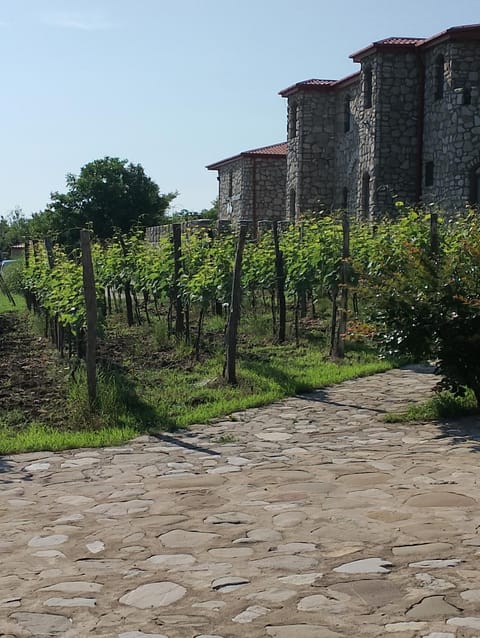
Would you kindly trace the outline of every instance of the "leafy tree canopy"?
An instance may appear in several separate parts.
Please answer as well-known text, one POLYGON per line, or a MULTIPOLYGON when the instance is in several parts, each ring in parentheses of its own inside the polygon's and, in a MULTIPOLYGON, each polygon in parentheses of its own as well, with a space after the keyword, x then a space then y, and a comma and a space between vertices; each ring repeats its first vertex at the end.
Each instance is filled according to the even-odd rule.
POLYGON ((11 246, 23 242, 28 232, 28 226, 30 220, 26 219, 21 209, 19 208, 15 208, 6 215, 0 217, 0 257, 4 256, 8 258, 11 246))
POLYGON ((51 194, 51 201, 44 212, 34 216, 34 223, 41 229, 57 236, 62 243, 75 243, 79 228, 90 226, 97 237, 103 239, 113 236, 116 229, 126 233, 135 225, 152 226, 164 222, 164 214, 170 203, 175 198, 176 193, 161 194, 157 184, 145 174, 143 167, 118 158, 107 157, 90 162, 82 167, 79 175, 70 174, 66 175, 67 193, 55 192, 51 194))

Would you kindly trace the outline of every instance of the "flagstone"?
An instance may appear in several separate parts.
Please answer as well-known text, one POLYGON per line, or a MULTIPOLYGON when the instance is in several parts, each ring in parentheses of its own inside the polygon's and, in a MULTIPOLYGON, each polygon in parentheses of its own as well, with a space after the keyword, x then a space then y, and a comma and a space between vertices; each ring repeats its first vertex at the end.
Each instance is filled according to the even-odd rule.
POLYGON ((260 439, 271 442, 275 442, 284 441, 290 439, 291 435, 285 432, 277 431, 272 431, 270 432, 266 431, 255 433, 255 436, 260 439))
POLYGON ((330 586, 328 591, 338 592, 346 594, 359 601, 373 607, 380 607, 399 600, 403 597, 403 593, 399 586, 386 580, 369 579, 367 580, 358 580, 342 583, 338 583, 330 586))
POLYGON ((295 625, 271 626, 266 626, 267 635, 273 638, 345 638, 340 634, 324 626, 308 624, 297 624, 295 625))
POLYGON ((460 595, 462 599, 467 601, 469 602, 480 603, 480 589, 474 589, 472 590, 468 590, 460 592, 460 595))
POLYGON ((412 606, 406 613, 407 618, 422 620, 427 620, 445 617, 457 613, 461 610, 446 601, 444 596, 431 596, 425 598, 417 604, 412 606))
POLYGON ((480 629, 480 617, 454 617, 447 620, 446 623, 449 625, 465 628, 476 629, 474 630, 480 629))
POLYGON ((39 536, 32 537, 28 543, 29 547, 49 547, 56 546, 60 545, 64 543, 68 540, 68 536, 60 534, 55 535, 39 536))
POLYGON ((168 569, 173 567, 182 566, 188 566, 193 565, 196 561, 195 557, 191 554, 167 554, 163 555, 154 555, 144 561, 141 564, 145 566, 154 566, 158 568, 164 568, 168 569))
POLYGON ((192 547, 196 547, 208 545, 220 537, 220 534, 203 532, 175 529, 163 534, 158 537, 162 545, 169 548, 192 547))
POLYGON ((118 634, 118 638, 169 638, 165 634, 151 633, 145 633, 142 631, 129 631, 118 634))
POLYGON ((324 573, 315 572, 308 573, 296 574, 280 577, 279 578, 280 581, 288 584, 297 585, 311 585, 315 584, 317 580, 321 579, 324 573))
POLYGON ((455 559, 433 559, 427 560, 411 563, 409 563, 409 567, 420 568, 440 568, 455 567, 461 563, 462 559, 457 558, 455 559))
POLYGON ((95 607, 96 603, 96 598, 88 598, 76 597, 74 598, 50 598, 43 602, 44 606, 59 607, 95 607))
POLYGON ((450 507, 461 508, 465 507, 468 508, 476 506, 477 502, 472 498, 465 495, 452 492, 429 492, 431 493, 420 494, 409 498, 405 503, 405 506, 421 508, 427 507, 450 508, 450 507))
POLYGON ((35 636, 39 638, 42 637, 57 636, 69 630, 72 625, 72 621, 69 617, 61 615, 26 612, 18 612, 10 615, 16 622, 35 636))
POLYGON ((244 578, 235 576, 229 576, 215 579, 211 584, 212 589, 219 591, 223 593, 228 593, 234 591, 242 586, 247 585, 250 581, 244 578))
POLYGON ((282 529, 293 527, 298 525, 303 522, 307 518, 306 514, 302 511, 289 511, 274 516, 272 520, 275 527, 282 529))
POLYGON ((92 593, 101 591, 103 587, 103 584, 99 583, 84 581, 66 581, 44 587, 37 591, 58 591, 64 593, 92 593))
POLYGON ((208 524, 218 525, 227 524, 237 525, 242 524, 250 524, 256 521, 255 517, 241 512, 225 512, 222 513, 211 515, 204 519, 204 523, 208 524))
POLYGON ((269 610, 271 609, 256 605, 258 606, 253 606, 247 607, 244 611, 232 618, 232 621, 237 623, 244 624, 249 623, 266 614, 271 611, 269 610))
POLYGON ((363 559, 343 564, 333 569, 334 572, 350 574, 375 573, 389 573, 392 566, 390 562, 380 558, 369 558, 367 559, 363 559))
POLYGON ((140 586, 124 595, 119 600, 120 603, 142 609, 154 608, 168 606, 174 603, 184 597, 187 591, 185 587, 169 581, 163 582, 151 583, 140 586))

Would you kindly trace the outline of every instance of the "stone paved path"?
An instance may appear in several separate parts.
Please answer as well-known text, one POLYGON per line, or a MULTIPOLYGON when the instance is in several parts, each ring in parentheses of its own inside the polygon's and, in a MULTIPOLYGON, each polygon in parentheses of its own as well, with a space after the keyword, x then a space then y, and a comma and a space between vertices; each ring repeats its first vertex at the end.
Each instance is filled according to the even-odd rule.
POLYGON ((179 435, 141 438, 124 447, 0 457, 0 636, 139 638, 323 638, 369 636, 452 638, 480 636, 480 512, 478 507, 480 472, 475 423, 388 425, 381 421, 382 413, 426 397, 436 380, 428 371, 419 368, 393 371, 233 415, 233 418, 179 435))

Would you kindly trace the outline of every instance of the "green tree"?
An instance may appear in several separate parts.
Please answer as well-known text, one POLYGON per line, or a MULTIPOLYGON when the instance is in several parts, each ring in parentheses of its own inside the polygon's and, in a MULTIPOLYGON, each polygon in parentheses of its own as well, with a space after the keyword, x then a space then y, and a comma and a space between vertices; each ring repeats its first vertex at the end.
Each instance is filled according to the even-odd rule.
POLYGON ((37 225, 50 228, 50 232, 58 237, 61 243, 74 244, 78 236, 78 228, 90 226, 98 238, 105 239, 113 236, 115 230, 128 233, 135 225, 151 226, 163 223, 165 211, 177 193, 161 194, 158 185, 146 175, 142 166, 118 158, 107 157, 90 162, 82 167, 79 175, 70 174, 66 175, 67 193, 55 192, 51 194, 51 202, 36 221, 37 225))
POLYGON ((20 208, 15 208, 6 215, 0 217, 0 253, 9 256, 11 246, 16 244, 23 243, 27 235, 30 222, 30 220, 26 218, 20 208))

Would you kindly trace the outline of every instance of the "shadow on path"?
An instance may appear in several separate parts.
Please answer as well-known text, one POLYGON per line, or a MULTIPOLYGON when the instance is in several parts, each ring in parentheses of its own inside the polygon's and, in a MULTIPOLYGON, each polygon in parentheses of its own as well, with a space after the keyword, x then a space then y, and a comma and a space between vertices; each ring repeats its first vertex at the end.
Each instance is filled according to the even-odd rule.
POLYGON ((150 434, 162 442, 168 443, 190 450, 199 452, 213 456, 221 456, 221 453, 201 446, 196 445, 187 441, 169 435, 157 433, 156 434, 150 434))
POLYGON ((307 401, 312 401, 326 404, 336 406, 340 408, 351 408, 357 410, 364 410, 376 413, 386 414, 388 410, 376 408, 368 405, 359 405, 347 402, 339 402, 330 400, 328 394, 328 390, 323 390, 319 389, 311 393, 297 395, 294 397, 307 401))
POLYGON ((5 484, 9 484, 18 483, 19 479, 22 480, 31 480, 32 476, 29 472, 19 471, 14 462, 4 456, 0 456, 0 485, 5 484), (8 475, 10 473, 15 473, 17 476, 13 479, 9 478, 8 475))
POLYGON ((466 443, 470 444, 469 448, 471 452, 480 452, 480 415, 460 418, 453 420, 443 420, 437 422, 437 426, 440 432, 437 438, 451 445, 458 445, 466 443))

